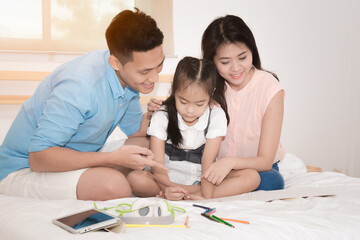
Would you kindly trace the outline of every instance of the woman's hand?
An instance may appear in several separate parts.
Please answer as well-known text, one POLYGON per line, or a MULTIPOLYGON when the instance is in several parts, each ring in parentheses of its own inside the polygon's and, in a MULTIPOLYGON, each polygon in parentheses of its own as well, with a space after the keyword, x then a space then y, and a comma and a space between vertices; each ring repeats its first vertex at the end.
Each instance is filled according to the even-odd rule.
POLYGON ((232 158, 222 158, 215 162, 210 165, 205 172, 205 173, 202 174, 202 178, 203 178, 215 185, 219 185, 230 172, 234 167, 234 162, 232 158))
POLYGON ((150 120, 154 112, 159 109, 162 104, 163 101, 159 99, 153 98, 151 98, 147 105, 147 118, 150 120))
POLYGON ((215 108, 214 107, 214 106, 221 107, 221 105, 217 102, 215 100, 211 99, 209 103, 210 110, 211 109, 215 108))

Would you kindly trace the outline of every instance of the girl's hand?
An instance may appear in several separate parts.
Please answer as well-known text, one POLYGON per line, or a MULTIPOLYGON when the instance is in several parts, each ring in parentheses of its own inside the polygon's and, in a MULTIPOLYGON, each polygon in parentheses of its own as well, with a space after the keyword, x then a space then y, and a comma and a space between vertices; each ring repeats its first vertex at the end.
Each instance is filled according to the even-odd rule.
POLYGON ((188 193, 185 189, 178 187, 166 187, 164 192, 163 195, 159 195, 163 193, 161 192, 158 195, 159 196, 165 196, 163 197, 169 200, 175 201, 185 199, 189 199, 186 197, 190 195, 188 193))
POLYGON ((219 185, 230 172, 233 168, 234 166, 233 159, 229 158, 222 158, 215 162, 210 165, 205 172, 205 173, 202 174, 202 178, 203 178, 215 185, 219 185))
POLYGON ((151 98, 147 105, 147 118, 150 120, 154 112, 159 109, 162 104, 163 101, 159 99, 153 98, 151 98))
POLYGON ((156 196, 156 197, 161 198, 165 198, 165 194, 164 196, 163 191, 160 191, 156 196))
MULTIPOLYGON (((185 195, 183 199, 177 199, 180 200, 201 200, 206 199, 200 195, 202 194, 199 195, 195 194, 191 194, 189 195, 185 195)), ((165 198, 165 196, 163 192, 164 191, 160 191, 156 196, 156 197, 161 198, 165 198)))

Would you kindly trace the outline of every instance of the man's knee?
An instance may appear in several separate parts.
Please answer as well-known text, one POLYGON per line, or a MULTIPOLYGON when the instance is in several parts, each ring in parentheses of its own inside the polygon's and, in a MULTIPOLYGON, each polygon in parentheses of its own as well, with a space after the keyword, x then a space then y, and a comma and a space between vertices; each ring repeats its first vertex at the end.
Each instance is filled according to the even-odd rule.
POLYGON ((131 188, 125 176, 117 170, 109 168, 105 168, 95 168, 89 169, 83 173, 79 180, 77 187, 77 195, 78 199, 85 200, 107 200, 120 198, 127 197, 131 197, 132 193, 131 188))
POLYGON ((102 189, 103 187, 103 194, 106 200, 127 197, 131 197, 132 195, 131 187, 126 179, 126 177, 121 174, 122 175, 118 174, 117 175, 112 177, 112 179, 103 184, 102 189))
POLYGON ((131 188, 134 192, 138 192, 139 191, 145 187, 149 180, 145 173, 147 173, 144 171, 132 171, 127 175, 127 179, 129 183, 131 188))
POLYGON ((156 196, 156 194, 158 194, 161 189, 159 187, 150 176, 146 174, 146 171, 133 171, 127 175, 127 178, 132 190, 133 194, 139 197, 149 197, 156 196))

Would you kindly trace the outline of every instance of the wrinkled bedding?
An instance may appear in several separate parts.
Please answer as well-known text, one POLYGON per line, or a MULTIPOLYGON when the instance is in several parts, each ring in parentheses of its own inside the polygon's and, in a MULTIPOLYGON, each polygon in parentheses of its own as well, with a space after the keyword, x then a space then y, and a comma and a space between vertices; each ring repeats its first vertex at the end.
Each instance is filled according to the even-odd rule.
MULTIPOLYGON (((186 213, 176 212, 174 224, 183 225, 187 215, 190 228, 127 228, 123 233, 101 232, 91 232, 80 235, 74 235, 52 224, 51 219, 90 208, 94 206, 92 201, 66 200, 51 200, 27 199, 0 195, 0 240, 38 240, 59 239, 63 240, 74 239, 100 240, 131 239, 208 239, 275 239, 360 239, 360 178, 353 178, 336 172, 320 172, 308 173, 302 161, 292 154, 287 154, 285 158, 278 166, 286 181, 285 189, 280 191, 256 192, 226 198, 197 201, 188 201, 168 202, 173 206, 177 206, 185 209, 186 213), (250 224, 232 223, 236 228, 232 228, 209 220, 199 214, 204 210, 191 206, 194 203, 216 208, 216 216, 250 221, 250 224)), ((100 207, 110 207, 122 203, 131 203, 137 198, 124 198, 109 201, 95 202, 100 207)))

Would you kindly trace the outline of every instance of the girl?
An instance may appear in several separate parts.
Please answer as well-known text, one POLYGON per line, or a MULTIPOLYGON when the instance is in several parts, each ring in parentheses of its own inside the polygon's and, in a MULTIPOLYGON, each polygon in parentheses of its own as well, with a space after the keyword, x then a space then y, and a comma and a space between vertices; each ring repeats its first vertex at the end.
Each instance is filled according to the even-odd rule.
POLYGON ((203 57, 215 63, 219 75, 219 79, 216 91, 224 92, 230 118, 227 135, 221 146, 218 161, 211 164, 204 173, 204 178, 214 184, 221 184, 228 174, 235 170, 253 169, 259 172, 261 180, 258 190, 274 190, 284 188, 284 181, 278 170, 277 162, 284 157, 285 151, 280 143, 284 106, 284 91, 277 80, 277 76, 266 71, 262 70, 260 58, 254 37, 251 31, 242 19, 236 16, 229 15, 215 20, 208 26, 203 35, 202 42, 203 57))
POLYGON ((221 108, 216 106, 210 111, 209 104, 210 100, 215 100, 226 109, 226 105, 223 94, 215 91, 217 75, 215 66, 209 61, 186 57, 179 62, 175 72, 171 94, 168 99, 163 102, 163 106, 153 114, 148 131, 150 138, 150 148, 155 156, 155 160, 166 165, 170 170, 169 174, 157 168, 151 168, 155 178, 151 177, 144 171, 133 171, 127 177, 135 195, 144 197, 159 196, 172 200, 189 199, 197 199, 229 196, 255 190, 260 180, 257 172, 251 169, 238 171, 228 174, 220 184, 215 184, 201 177, 201 172, 205 172, 214 163, 227 128, 227 113, 221 108))

